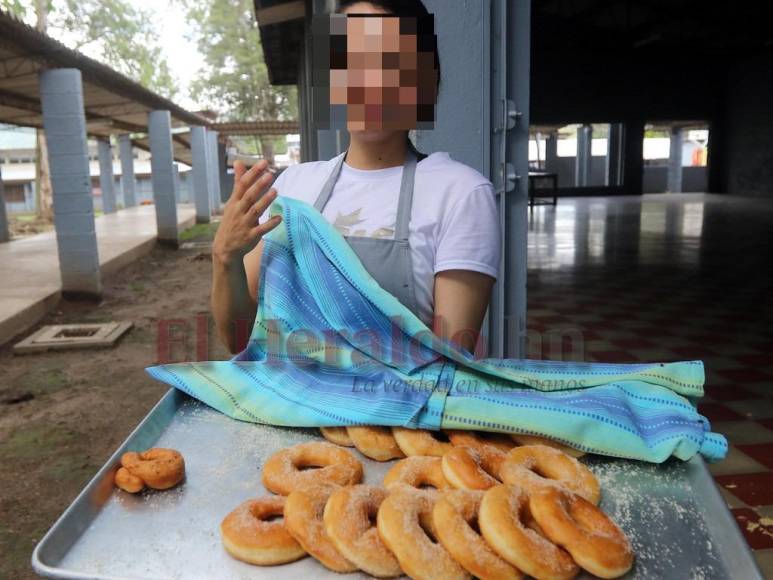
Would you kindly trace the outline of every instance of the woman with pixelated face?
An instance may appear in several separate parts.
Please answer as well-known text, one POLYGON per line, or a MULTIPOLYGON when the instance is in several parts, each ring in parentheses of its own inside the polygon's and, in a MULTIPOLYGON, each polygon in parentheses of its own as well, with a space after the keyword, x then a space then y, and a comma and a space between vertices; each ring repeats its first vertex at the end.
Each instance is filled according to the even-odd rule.
POLYGON ((235 163, 235 194, 240 202, 225 213, 213 247, 214 266, 212 308, 220 336, 232 352, 240 350, 231 329, 242 318, 250 328, 254 321, 263 235, 278 225, 280 217, 268 218, 267 206, 279 195, 300 199, 314 206, 342 234, 371 276, 437 334, 473 352, 486 343, 479 333, 499 270, 501 234, 493 185, 484 175, 439 150, 427 155, 416 150, 408 131, 433 128, 440 81, 440 59, 433 17, 420 0, 374 0, 369 2, 341 0, 335 13, 313 21, 313 119, 317 128, 345 128, 350 139, 347 150, 330 160, 306 162, 286 168, 271 187, 264 162, 247 171, 235 163))

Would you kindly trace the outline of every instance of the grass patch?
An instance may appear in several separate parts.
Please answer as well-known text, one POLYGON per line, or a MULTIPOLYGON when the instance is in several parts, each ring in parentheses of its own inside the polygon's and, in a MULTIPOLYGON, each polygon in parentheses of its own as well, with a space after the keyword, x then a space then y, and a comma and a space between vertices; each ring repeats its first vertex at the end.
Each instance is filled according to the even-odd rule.
POLYGON ((208 224, 196 224, 185 230, 179 234, 179 242, 212 240, 217 230, 219 223, 210 223, 208 224))
POLYGON ((42 422, 30 424, 16 430, 0 445, 0 459, 5 460, 32 462, 38 462, 51 459, 53 454, 75 443, 78 438, 78 434, 68 429, 42 421, 42 422))
POLYGON ((40 395, 53 393, 63 389, 69 386, 69 380, 64 370, 57 367, 33 367, 13 385, 18 392, 30 392, 36 395, 40 395))
POLYGON ((13 214, 9 215, 9 217, 17 220, 23 222, 31 222, 36 220, 37 216, 31 213, 29 214, 13 214))

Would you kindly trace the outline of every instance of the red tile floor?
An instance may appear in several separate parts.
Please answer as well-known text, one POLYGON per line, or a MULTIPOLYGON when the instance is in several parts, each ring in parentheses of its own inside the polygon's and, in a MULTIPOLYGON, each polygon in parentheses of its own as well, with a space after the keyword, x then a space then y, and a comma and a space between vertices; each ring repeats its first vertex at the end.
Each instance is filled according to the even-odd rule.
POLYGON ((708 194, 656 194, 642 196, 575 198, 560 199, 557 207, 546 206, 530 209, 528 277, 528 357, 606 362, 640 362, 701 359, 706 368, 706 394, 698 409, 711 421, 713 430, 726 435, 731 445, 727 459, 709 467, 765 575, 773 579, 773 299, 773 269, 769 260, 773 252, 773 201, 708 194))

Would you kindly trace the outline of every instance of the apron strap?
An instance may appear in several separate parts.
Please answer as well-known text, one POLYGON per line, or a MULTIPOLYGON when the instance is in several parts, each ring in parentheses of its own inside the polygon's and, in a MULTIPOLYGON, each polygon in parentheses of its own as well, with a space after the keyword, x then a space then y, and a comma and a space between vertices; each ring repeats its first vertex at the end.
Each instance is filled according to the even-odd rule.
POLYGON ((409 227, 414 189, 415 177, 415 173, 417 162, 416 152, 409 143, 406 153, 406 160, 403 168, 400 192, 398 204, 394 239, 408 241, 409 237, 409 227))
MULTIPOLYGON (((394 239, 407 241, 409 236, 409 225, 412 205, 417 157, 416 152, 409 140, 406 150, 406 159, 403 168, 398 204, 394 239)), ((321 190, 314 204, 315 209, 321 213, 329 200, 343 165, 346 152, 339 155, 333 168, 321 190)))
POLYGON ((339 155, 331 172, 321 190, 314 204, 315 209, 321 213, 323 210, 329 199, 342 167, 346 153, 346 151, 339 155))

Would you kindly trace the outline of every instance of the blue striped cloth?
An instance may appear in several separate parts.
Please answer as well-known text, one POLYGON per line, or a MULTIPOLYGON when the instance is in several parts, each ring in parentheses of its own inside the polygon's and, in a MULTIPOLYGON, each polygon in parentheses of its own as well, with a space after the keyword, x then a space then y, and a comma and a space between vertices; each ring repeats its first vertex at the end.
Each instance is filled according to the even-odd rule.
POLYGON ((439 338, 393 296, 382 289, 368 273, 344 239, 310 204, 279 196, 269 210, 283 217, 282 223, 264 238, 256 319, 247 348, 230 360, 159 365, 145 369, 151 376, 181 390, 235 419, 266 424, 304 427, 367 424, 431 429, 450 428, 544 435, 588 452, 660 463, 672 456, 685 460, 700 452, 708 461, 718 461, 728 453, 725 437, 711 432, 708 420, 697 412, 694 402, 703 395, 704 371, 702 361, 636 364, 575 363, 512 359, 475 359, 469 352, 439 338))

